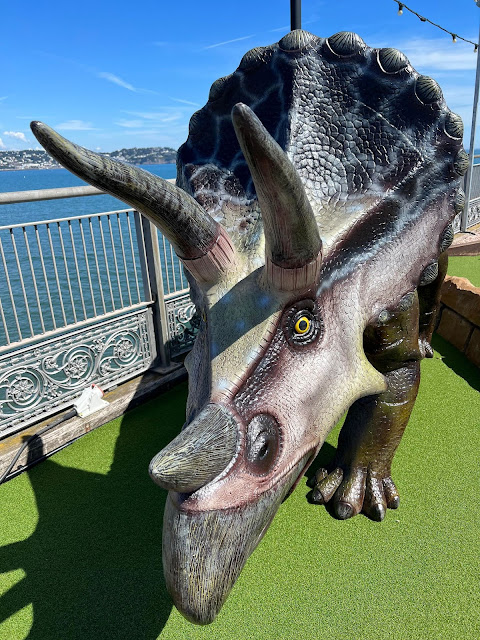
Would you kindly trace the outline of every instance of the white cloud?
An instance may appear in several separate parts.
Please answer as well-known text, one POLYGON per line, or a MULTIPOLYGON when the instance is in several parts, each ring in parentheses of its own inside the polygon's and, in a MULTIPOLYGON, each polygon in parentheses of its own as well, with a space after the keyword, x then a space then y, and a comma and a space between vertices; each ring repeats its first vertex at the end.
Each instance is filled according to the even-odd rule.
POLYGON ((105 79, 110 82, 122 87, 130 91, 135 92, 139 91, 135 87, 121 78, 111 73, 107 72, 98 72, 98 77, 105 79))
POLYGON ((90 122, 86 122, 81 120, 71 120, 58 124, 55 128, 59 130, 70 131, 81 131, 94 130, 94 128, 90 122))
POLYGON ((3 142, 1 138, 0 139, 0 149, 4 149, 6 148, 4 143, 3 142))
POLYGON ((210 45, 203 48, 205 50, 214 48, 228 44, 245 40, 253 37, 256 34, 252 34, 250 35, 249 35, 221 42, 210 45))
POLYGON ((110 82, 128 90, 134 92, 138 93, 158 95, 158 92, 148 89, 135 87, 135 86, 116 75, 108 72, 96 72, 97 77, 102 78, 110 82))
POLYGON ((1 102, 7 99, 9 97, 7 96, 0 96, 0 102, 1 102))
POLYGON ((462 85, 445 82, 440 82, 444 97, 449 109, 461 116, 465 126, 465 132, 464 141, 466 145, 470 131, 470 125, 472 117, 473 100, 474 94, 474 89, 473 85, 462 85))
POLYGON ((160 146, 177 146, 183 142, 186 134, 188 131, 188 127, 186 124, 173 128, 175 129, 170 128, 165 131, 162 131, 158 129, 141 129, 137 130, 131 129, 125 130, 122 134, 128 136, 135 136, 139 139, 147 139, 149 142, 149 147, 156 143, 160 146))
POLYGON ((187 129, 187 122, 181 106, 176 110, 165 106, 165 111, 153 112, 140 112, 122 111, 134 118, 120 118, 113 123, 116 125, 123 128, 124 135, 159 136, 164 136, 176 131, 183 131, 187 129))
POLYGON ((139 135, 144 136, 159 135, 161 132, 156 129, 140 129, 136 130, 132 129, 124 132, 124 135, 139 135))
POLYGON ((5 136, 20 140, 26 143, 28 141, 27 140, 24 133, 22 132, 8 131, 4 131, 3 134, 5 136))
POLYGON ((474 91, 474 87, 469 85, 462 85, 454 83, 442 82, 441 87, 445 98, 448 104, 453 101, 458 105, 464 107, 468 107, 471 111, 473 103, 474 91))
POLYGON ((159 120, 163 123, 171 122, 176 121, 182 118, 182 114, 176 113, 177 114, 172 114, 161 119, 159 120))
POLYGON ((144 125, 144 121, 142 120, 137 119, 131 120, 122 119, 120 120, 115 122, 116 125, 122 127, 131 129, 132 128, 140 128, 144 125))
POLYGON ((196 106, 199 107, 203 105, 198 104, 198 103, 172 97, 169 96, 170 99, 176 102, 188 105, 196 106))
POLYGON ((455 70, 459 71, 472 70, 476 68, 477 57, 473 50, 473 47, 463 45, 459 43, 455 44, 451 43, 446 44, 445 39, 413 39, 398 44, 398 48, 406 54, 412 64, 416 69, 421 68, 450 71, 455 70))
POLYGON ((137 112, 125 111, 124 113, 144 119, 150 121, 161 123, 166 123, 176 121, 182 118, 183 114, 177 111, 172 113, 162 112, 137 112))

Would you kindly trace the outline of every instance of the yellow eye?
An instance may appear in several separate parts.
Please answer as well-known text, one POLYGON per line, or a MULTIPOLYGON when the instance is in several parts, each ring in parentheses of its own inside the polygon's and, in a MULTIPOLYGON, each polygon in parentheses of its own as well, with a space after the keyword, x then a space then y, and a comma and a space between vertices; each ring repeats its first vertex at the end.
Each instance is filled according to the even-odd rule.
POLYGON ((302 317, 298 319, 295 325, 295 332, 300 335, 302 335, 308 332, 310 328, 311 324, 311 322, 306 316, 302 316, 302 317))
POLYGON ((314 342, 323 334, 323 325, 318 308, 313 300, 305 300, 296 303, 286 310, 282 322, 284 336, 291 347, 296 348, 301 348, 314 342))

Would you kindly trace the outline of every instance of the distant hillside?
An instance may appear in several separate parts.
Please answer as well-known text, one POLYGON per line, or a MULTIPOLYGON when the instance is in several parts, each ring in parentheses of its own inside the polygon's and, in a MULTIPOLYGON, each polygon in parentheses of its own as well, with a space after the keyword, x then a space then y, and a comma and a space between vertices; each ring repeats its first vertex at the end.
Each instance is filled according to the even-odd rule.
MULTIPOLYGON (((0 151, 0 170, 50 169, 57 168, 61 166, 55 161, 43 150, 23 150, 19 151, 0 151)), ((150 147, 146 148, 141 148, 123 149, 103 154, 112 158, 136 165, 151 164, 164 164, 176 162, 176 152, 173 148, 165 147, 150 147)))

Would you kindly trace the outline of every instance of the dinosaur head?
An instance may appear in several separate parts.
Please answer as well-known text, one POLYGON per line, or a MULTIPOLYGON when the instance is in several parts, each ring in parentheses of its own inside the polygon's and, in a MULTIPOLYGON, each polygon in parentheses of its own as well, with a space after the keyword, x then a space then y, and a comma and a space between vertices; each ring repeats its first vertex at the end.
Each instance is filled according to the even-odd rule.
POLYGON ((292 163, 249 108, 237 103, 232 114, 235 129, 254 182, 264 226, 265 252, 264 266, 254 268, 239 254, 217 282, 191 285, 203 320, 197 340, 185 363, 191 380, 187 425, 178 437, 152 460, 150 470, 153 480, 170 491, 164 519, 163 558, 167 585, 177 607, 188 619, 201 624, 213 621, 251 552, 257 546, 283 499, 302 476, 332 426, 347 406, 360 396, 384 390, 384 378, 371 367, 362 352, 363 313, 339 315, 329 299, 331 292, 318 295, 322 261, 322 245, 311 205, 292 163), (339 390, 335 400, 331 398, 331 387, 339 390))
POLYGON ((366 359, 362 343, 364 329, 411 293, 434 263, 453 213, 462 205, 457 181, 465 166, 458 117, 448 111, 435 82, 416 73, 403 55, 390 49, 370 50, 356 34, 341 33, 324 40, 303 31, 294 31, 274 46, 248 51, 236 72, 212 85, 208 104, 191 118, 189 140, 179 149, 177 187, 147 173, 75 146, 41 123, 31 125, 41 144, 60 162, 83 179, 132 205, 156 224, 169 239, 189 276, 192 298, 202 319, 196 342, 185 363, 189 373, 187 420, 182 432, 150 462, 152 480, 169 491, 163 528, 163 560, 167 586, 178 609, 191 621, 204 625, 215 618, 248 558, 261 539, 281 503, 302 476, 334 424, 356 399, 385 390, 385 380, 366 359))

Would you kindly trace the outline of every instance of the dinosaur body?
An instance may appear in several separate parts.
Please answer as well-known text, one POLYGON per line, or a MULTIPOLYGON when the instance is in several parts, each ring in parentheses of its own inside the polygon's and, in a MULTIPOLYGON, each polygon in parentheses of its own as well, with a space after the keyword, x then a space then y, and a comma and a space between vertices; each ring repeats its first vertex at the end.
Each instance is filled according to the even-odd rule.
POLYGON ((313 499, 320 503, 331 501, 337 518, 348 518, 362 511, 377 521, 398 504, 398 494, 390 473, 391 462, 411 412, 418 387, 420 358, 431 354, 429 343, 434 325, 439 288, 445 273, 445 251, 453 237, 450 221, 464 204, 458 178, 466 171, 467 157, 461 146, 463 132, 460 118, 448 110, 436 81, 416 73, 404 55, 393 49, 369 49, 357 34, 342 32, 325 40, 297 29, 272 46, 248 51, 235 73, 213 84, 207 105, 192 117, 188 139, 178 152, 177 186, 74 146, 41 124, 32 126, 39 140, 60 162, 86 180, 126 201, 153 220, 169 238, 189 275, 192 297, 203 320, 194 347, 186 361, 190 382, 186 424, 180 435, 153 459, 149 471, 156 482, 171 492, 165 509, 163 551, 166 582, 175 604, 189 620, 203 624, 213 621, 245 563, 263 535, 281 503, 302 476, 338 419, 349 409, 332 469, 317 471, 313 499))

